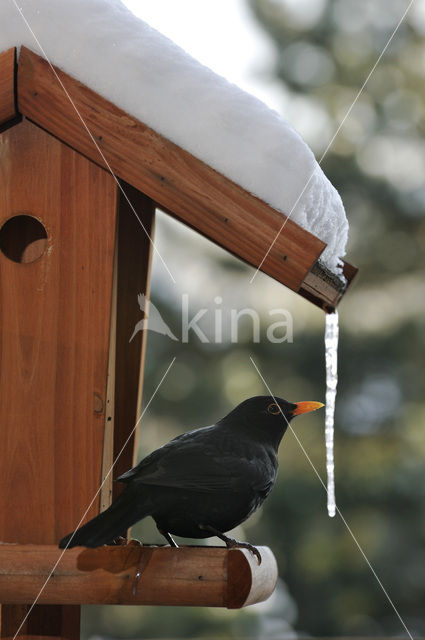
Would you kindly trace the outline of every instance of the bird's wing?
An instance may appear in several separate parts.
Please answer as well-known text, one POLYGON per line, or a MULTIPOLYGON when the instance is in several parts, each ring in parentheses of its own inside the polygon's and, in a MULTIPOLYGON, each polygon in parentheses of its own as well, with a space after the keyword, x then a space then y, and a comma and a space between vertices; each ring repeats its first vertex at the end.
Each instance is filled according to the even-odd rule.
POLYGON ((240 451, 233 450, 231 446, 223 448, 223 443, 200 438, 184 438, 190 434, 184 434, 151 454, 140 463, 135 468, 120 476, 119 480, 126 482, 133 481, 142 484, 170 487, 203 492, 230 491, 237 491, 248 485, 258 491, 263 492, 268 492, 274 482, 276 470, 267 458, 259 457, 249 452, 245 455, 240 451))

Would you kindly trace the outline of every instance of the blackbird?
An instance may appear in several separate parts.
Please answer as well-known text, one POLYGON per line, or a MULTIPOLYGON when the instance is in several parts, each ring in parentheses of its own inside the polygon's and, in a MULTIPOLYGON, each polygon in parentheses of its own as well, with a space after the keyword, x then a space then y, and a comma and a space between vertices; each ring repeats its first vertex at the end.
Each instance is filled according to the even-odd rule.
POLYGON ((177 546, 170 534, 193 538, 207 538, 215 535, 222 539, 228 547, 237 546, 247 547, 259 556, 258 551, 248 543, 239 543, 224 534, 244 521, 262 505, 274 486, 278 469, 278 447, 291 419, 296 416, 320 408, 324 404, 317 402, 305 402, 291 403, 283 399, 269 396, 255 396, 244 401, 214 425, 193 430, 178 436, 143 459, 137 466, 117 478, 127 486, 110 507, 74 532, 67 535, 59 543, 60 548, 79 546, 96 547, 111 542, 138 521, 149 515, 153 517, 160 532, 172 546, 177 546))

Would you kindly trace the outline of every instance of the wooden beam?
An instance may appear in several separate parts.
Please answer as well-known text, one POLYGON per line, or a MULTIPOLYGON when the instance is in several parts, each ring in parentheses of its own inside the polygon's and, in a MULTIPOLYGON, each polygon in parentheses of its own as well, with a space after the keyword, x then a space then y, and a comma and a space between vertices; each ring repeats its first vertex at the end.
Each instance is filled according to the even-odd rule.
POLYGON ((277 580, 277 566, 272 552, 266 547, 258 547, 262 557, 261 566, 253 554, 244 549, 229 550, 224 547, 155 547, 131 545, 93 549, 75 548, 65 551, 57 567, 51 572, 62 552, 56 546, 18 545, 0 544, 0 602, 18 604, 34 601, 46 579, 51 576, 37 601, 41 604, 122 604, 184 606, 205 606, 239 608, 267 599, 273 591, 277 580))
POLYGON ((111 311, 108 370, 102 468, 101 510, 105 510, 124 488, 123 483, 116 483, 112 481, 137 463, 137 437, 138 429, 135 429, 141 410, 142 390, 147 338, 147 329, 141 330, 133 335, 136 325, 145 316, 138 305, 138 295, 143 294, 148 305, 150 290, 150 276, 154 228, 155 204, 143 194, 126 183, 122 182, 118 191, 117 204, 117 229, 114 262, 114 272, 111 311))
POLYGON ((284 216, 199 160, 57 68, 54 73, 46 61, 23 46, 19 58, 18 81, 18 100, 21 113, 102 166, 105 162, 58 81, 59 77, 111 168, 115 174, 145 194, 174 216, 254 267, 258 267, 269 248, 270 250, 260 269, 296 292, 326 246, 322 241, 289 220, 274 244, 270 247, 284 221, 284 216))
POLYGON ((108 375, 103 453, 102 479, 106 478, 102 485, 101 496, 101 511, 110 505, 112 497, 116 498, 125 486, 121 483, 113 483, 114 479, 136 464, 138 429, 134 430, 141 410, 142 388, 147 337, 147 330, 142 330, 133 335, 137 323, 144 317, 138 303, 138 295, 143 293, 148 302, 150 290, 150 276, 155 208, 154 202, 126 183, 122 182, 118 191, 117 204, 117 227, 114 266, 114 275, 111 311, 108 375), (113 464, 113 474, 109 473, 113 464))
POLYGON ((18 114, 16 102, 16 50, 14 47, 0 54, 0 131, 4 130, 13 124, 16 124, 20 118, 18 114))
MULTIPOLYGON (((140 414, 147 335, 147 330, 139 331, 133 335, 137 323, 148 316, 139 308, 138 294, 144 294, 148 305, 150 290, 150 275, 152 256, 152 242, 154 227, 155 203, 139 191, 122 181, 118 197, 118 250, 117 273, 117 317, 116 340, 115 391, 114 447, 114 460, 117 459, 114 469, 114 479, 136 464, 137 451, 135 426, 140 414)), ((114 499, 124 488, 123 483, 114 483, 113 490, 114 499)))
POLYGON ((351 284, 358 271, 357 267, 343 261, 343 274, 345 281, 331 272, 318 261, 313 267, 304 280, 299 290, 299 294, 323 309, 326 313, 330 313, 334 312, 341 299, 351 284))
POLYGON ((97 397, 98 411, 104 414, 104 433, 103 440, 101 481, 100 494, 100 511, 104 511, 111 505, 113 494, 113 471, 114 452, 115 388, 116 380, 115 376, 116 354, 117 299, 118 269, 118 235, 116 231, 115 237, 113 276, 111 299, 109 342, 107 380, 105 403, 103 407, 103 402, 101 397, 97 397))
POLYGON ((0 618, 2 640, 14 640, 18 629, 20 628, 18 639, 23 640, 76 640, 80 638, 80 606, 76 605, 61 606, 57 605, 36 605, 31 611, 30 615, 26 617, 30 609, 30 605, 1 605, 0 618))
MULTIPOLYGON (((23 543, 53 544, 75 527, 88 507, 87 520, 99 512, 97 492, 100 482, 108 356, 108 344, 117 194, 115 181, 108 173, 30 122, 25 121, 1 134, 3 153, 0 178, 0 286, 2 301, 0 308, 0 422, 2 426, 2 445, 0 449, 0 485, 14 490, 0 492, 0 540, 23 543), (34 232, 34 224, 44 230, 44 235, 34 232)), ((62 624, 63 638, 80 637, 68 634, 71 624, 78 628, 79 611, 38 610, 35 606, 20 637, 27 637, 38 619, 40 637, 47 637, 62 624)), ((12 607, 1 607, 1 636, 5 638, 21 614, 12 607)))

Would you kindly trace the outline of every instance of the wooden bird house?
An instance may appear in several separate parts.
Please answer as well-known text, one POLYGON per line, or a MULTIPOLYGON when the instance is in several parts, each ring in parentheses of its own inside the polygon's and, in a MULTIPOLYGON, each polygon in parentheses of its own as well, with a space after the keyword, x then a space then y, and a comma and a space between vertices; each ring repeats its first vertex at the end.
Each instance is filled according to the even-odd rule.
MULTIPOLYGON (((263 564, 259 567, 247 551, 218 548, 154 548, 124 547, 66 551, 59 563, 58 540, 84 517, 89 519, 111 503, 113 474, 104 479, 114 460, 114 478, 133 465, 133 428, 140 410, 146 332, 139 332, 129 345, 129 336, 139 318, 135 299, 140 290, 149 295, 149 277, 156 206, 257 268, 282 224, 282 215, 225 177, 26 48, 21 49, 18 62, 14 48, 0 55, 0 421, 3 441, 0 453, 0 570, 1 638, 12 638, 20 626, 19 637, 50 637, 72 639, 79 637, 79 605, 86 603, 167 604, 239 607, 266 598, 276 582, 276 564, 270 551, 262 549, 263 564), (21 624, 34 601, 30 615, 21 624)), ((324 243, 289 220, 261 265, 262 271, 328 311, 335 308, 347 287, 319 265, 324 243)), ((349 284, 356 270, 345 263, 344 272, 349 284)))

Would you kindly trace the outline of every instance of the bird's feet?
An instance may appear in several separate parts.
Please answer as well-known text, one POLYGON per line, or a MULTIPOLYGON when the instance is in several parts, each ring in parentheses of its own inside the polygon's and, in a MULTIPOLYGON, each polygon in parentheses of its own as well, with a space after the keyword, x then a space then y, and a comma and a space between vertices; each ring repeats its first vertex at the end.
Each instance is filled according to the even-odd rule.
POLYGON ((157 526, 157 528, 159 532, 167 541, 171 547, 178 548, 178 545, 174 540, 170 534, 166 531, 157 526))
POLYGON ((136 539, 132 538, 128 539, 122 536, 118 536, 109 544, 116 546, 143 546, 142 542, 136 539))
POLYGON ((262 560, 261 554, 255 546, 249 543, 245 542, 241 542, 229 537, 217 530, 213 527, 209 525, 204 525, 200 524, 199 528, 204 531, 209 531, 213 535, 218 537, 225 542, 227 548, 245 548, 249 550, 252 554, 256 556, 259 565, 261 564, 262 560))
POLYGON ((262 558, 258 549, 253 545, 247 542, 242 542, 231 538, 227 538, 226 545, 229 548, 245 548, 249 550, 252 554, 256 556, 258 564, 259 566, 262 562, 262 558))

